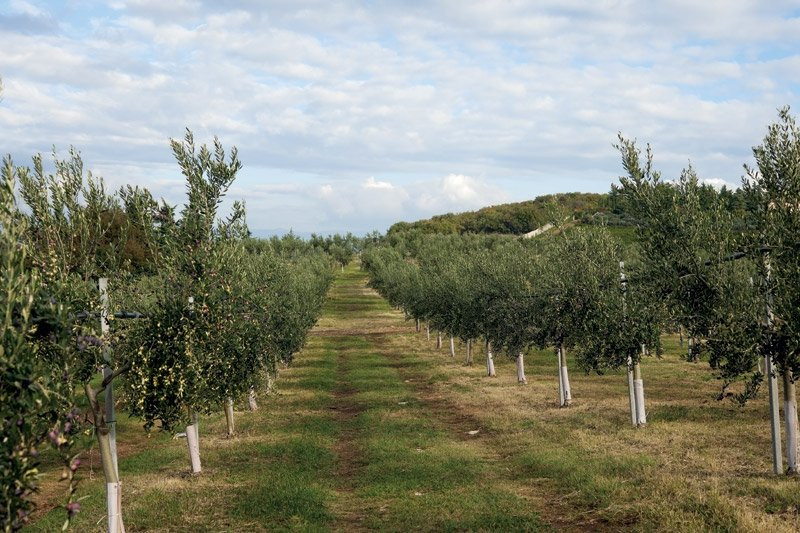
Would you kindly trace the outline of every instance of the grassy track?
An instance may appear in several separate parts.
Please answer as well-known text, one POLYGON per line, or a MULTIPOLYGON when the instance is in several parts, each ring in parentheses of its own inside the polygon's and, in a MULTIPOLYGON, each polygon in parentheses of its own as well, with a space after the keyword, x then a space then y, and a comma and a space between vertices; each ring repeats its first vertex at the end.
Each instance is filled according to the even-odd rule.
MULTIPOLYGON (((365 276, 352 264, 336 281, 318 325, 293 367, 280 373, 279 395, 260 399, 260 411, 237 413, 237 437, 225 440, 223 416, 201 419, 203 475, 190 478, 185 442, 158 435, 146 440, 136 421, 122 420, 119 432, 125 520, 128 531, 215 531, 336 530, 517 531, 556 530, 791 531, 800 529, 798 480, 770 476, 768 425, 763 397, 743 409, 713 399, 718 386, 705 365, 682 362, 673 339, 666 357, 643 364, 650 425, 640 430, 630 428, 624 375, 585 376, 572 369, 574 407, 558 409, 555 356, 548 352, 531 353, 527 361, 529 386, 517 386, 512 361, 496 355, 498 378, 485 378, 477 352, 475 365, 467 368, 436 347, 365 286, 365 276)), ((84 456, 95 472, 80 487, 88 497, 74 529, 78 531, 102 531, 104 494, 95 452, 84 456)), ((41 513, 31 530, 52 531, 60 528, 61 513, 41 513)), ((40 498, 45 509, 58 498, 58 485, 49 479, 40 498)))

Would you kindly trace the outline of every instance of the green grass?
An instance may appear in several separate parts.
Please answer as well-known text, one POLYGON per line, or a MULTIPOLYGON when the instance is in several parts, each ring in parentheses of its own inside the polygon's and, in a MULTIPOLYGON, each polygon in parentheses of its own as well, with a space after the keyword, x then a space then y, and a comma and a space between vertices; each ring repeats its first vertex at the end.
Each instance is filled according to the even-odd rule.
MULTIPOLYGON (((365 276, 352 265, 336 278, 316 330, 290 369, 281 370, 277 395, 260 395, 258 412, 237 412, 237 437, 224 439, 224 418, 220 413, 200 420, 203 474, 190 477, 185 442, 157 432, 148 440, 137 421, 120 416, 121 471, 125 524, 130 531, 474 531, 612 530, 665 531, 792 531, 800 528, 800 492, 795 479, 770 476, 768 423, 763 397, 743 408, 714 400, 719 384, 705 363, 686 363, 676 337, 665 338, 666 357, 643 362, 649 425, 641 430, 630 427, 625 374, 587 375, 570 366, 574 403, 570 409, 558 409, 553 350, 533 350, 525 356, 529 385, 516 384, 513 360, 496 353, 497 379, 485 378, 480 345, 475 349, 475 365, 465 368, 461 342, 455 359, 448 357, 447 341, 439 352, 412 325, 365 287, 365 276)), ((94 444, 87 438, 79 495, 87 497, 73 527, 75 531, 103 531, 105 492, 94 444)), ((57 472, 50 465, 43 484, 42 507, 30 531, 58 531, 64 512, 51 508, 58 500, 57 472)))

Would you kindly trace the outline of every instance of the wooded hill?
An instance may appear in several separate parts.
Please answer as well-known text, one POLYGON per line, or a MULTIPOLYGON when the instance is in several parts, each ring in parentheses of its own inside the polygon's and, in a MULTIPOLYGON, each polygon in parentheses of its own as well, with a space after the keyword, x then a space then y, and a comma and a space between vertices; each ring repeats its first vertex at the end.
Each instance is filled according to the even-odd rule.
MULTIPOLYGON (((494 233, 520 235, 534 230, 554 220, 569 218, 586 225, 602 224, 613 227, 633 226, 636 222, 616 185, 612 185, 609 193, 587 193, 573 192, 539 196, 532 200, 490 206, 474 211, 444 214, 413 222, 399 222, 392 225, 387 232, 387 236, 412 230, 424 233, 455 234, 472 233, 494 233)), ((700 209, 714 204, 714 200, 719 196, 732 212, 743 212, 744 203, 738 190, 731 190, 724 187, 718 191, 710 185, 702 184, 701 189, 700 209)))
POLYGON ((545 224, 558 210, 580 217, 609 212, 608 195, 592 193, 562 193, 560 194, 540 196, 528 201, 490 206, 476 211, 438 215, 431 218, 414 222, 397 222, 388 229, 389 234, 415 229, 420 230, 424 233, 499 233, 522 234, 529 232, 545 224))

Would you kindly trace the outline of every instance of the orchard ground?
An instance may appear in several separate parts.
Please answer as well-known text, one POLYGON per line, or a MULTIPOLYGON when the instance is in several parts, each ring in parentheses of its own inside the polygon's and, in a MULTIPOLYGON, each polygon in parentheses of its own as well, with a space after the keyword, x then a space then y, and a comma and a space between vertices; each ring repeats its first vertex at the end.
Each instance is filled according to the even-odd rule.
MULTIPOLYGON (((667 353, 662 359, 648 358, 642 363, 649 424, 641 429, 630 427, 626 374, 585 375, 570 364, 573 406, 559 409, 556 358, 551 350, 526 355, 527 385, 517 385, 513 360, 495 354, 498 378, 486 378, 480 349, 472 366, 463 366, 464 347, 459 344, 457 358, 449 358, 446 338, 441 351, 421 333, 366 286, 366 276, 353 263, 336 279, 320 320, 292 367, 281 372, 276 395, 261 396, 257 412, 236 411, 237 436, 227 440, 223 414, 200 419, 203 474, 190 477, 186 443, 162 433, 147 439, 138 421, 121 416, 118 431, 124 519, 128 531, 255 531, 298 530, 544 531, 651 530, 693 531, 800 531, 800 488, 798 479, 771 475, 768 408, 764 394, 741 409, 728 400, 716 401, 720 385, 705 363, 686 363, 675 338, 665 338, 667 353)), ((103 531, 105 490, 96 447, 84 451, 80 493, 87 496, 74 523, 74 531, 103 531)), ((44 478, 32 531, 60 530, 64 512, 54 508, 60 497, 59 471, 48 471, 44 478)))

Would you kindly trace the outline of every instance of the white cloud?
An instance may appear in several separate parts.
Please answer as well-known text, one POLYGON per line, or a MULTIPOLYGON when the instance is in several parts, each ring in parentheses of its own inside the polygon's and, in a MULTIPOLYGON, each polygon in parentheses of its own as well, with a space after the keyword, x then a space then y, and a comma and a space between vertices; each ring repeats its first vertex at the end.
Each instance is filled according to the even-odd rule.
POLYGON ((12 0, 6 14, 0 12, 0 72, 6 88, 0 107, 0 149, 23 161, 34 152, 75 145, 82 149, 88 167, 99 161, 108 179, 129 178, 143 185, 153 165, 171 165, 167 141, 189 125, 202 140, 218 134, 226 146, 237 145, 244 163, 271 176, 300 175, 296 191, 260 189, 249 202, 251 225, 270 226, 272 195, 296 195, 298 211, 325 197, 313 215, 287 213, 301 223, 339 218, 348 224, 379 225, 390 216, 407 218, 436 210, 460 210, 562 190, 604 190, 621 169, 612 145, 618 131, 653 143, 658 167, 674 177, 690 158, 699 174, 734 183, 778 107, 789 104, 800 110, 800 21, 790 0, 670 1, 652 5, 624 0, 580 1, 385 3, 368 7, 350 2, 245 2, 175 1, 137 0, 113 3, 111 10, 80 10, 83 3, 50 4, 12 0))
POLYGON ((9 10, 13 13, 28 15, 34 17, 46 16, 46 12, 29 2, 22 0, 9 0, 7 5, 9 10))
POLYGON ((727 180, 720 178, 705 178, 701 179, 702 183, 710 185, 716 189, 719 190, 724 187, 730 190, 738 189, 739 185, 738 183, 733 183, 727 180))
POLYGON ((431 181, 418 184, 414 203, 419 213, 423 216, 429 216, 440 212, 451 211, 465 211, 510 200, 508 195, 496 186, 492 185, 488 180, 479 179, 461 174, 449 174, 443 177, 431 181))
POLYGON ((363 184, 364 189, 380 189, 391 190, 395 188, 391 183, 384 181, 378 181, 373 177, 369 177, 363 184))

